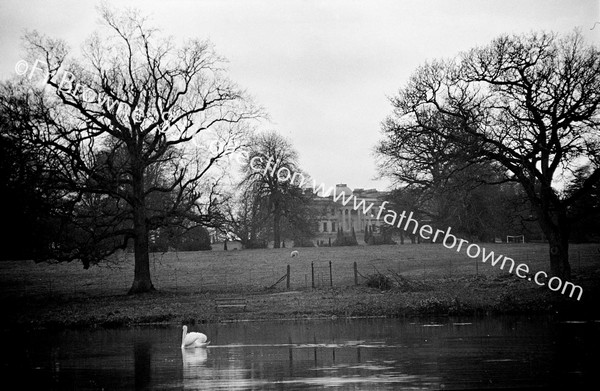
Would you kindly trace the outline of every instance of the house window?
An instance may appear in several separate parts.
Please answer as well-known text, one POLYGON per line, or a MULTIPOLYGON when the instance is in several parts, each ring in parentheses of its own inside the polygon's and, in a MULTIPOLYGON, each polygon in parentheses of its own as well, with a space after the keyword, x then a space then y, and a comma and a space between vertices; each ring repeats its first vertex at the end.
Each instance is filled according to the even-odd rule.
POLYGON ((336 223, 334 222, 331 223, 332 227, 331 229, 332 233, 334 231, 336 231, 336 223))
POLYGON ((323 222, 323 232, 328 232, 327 229, 327 222, 323 222))

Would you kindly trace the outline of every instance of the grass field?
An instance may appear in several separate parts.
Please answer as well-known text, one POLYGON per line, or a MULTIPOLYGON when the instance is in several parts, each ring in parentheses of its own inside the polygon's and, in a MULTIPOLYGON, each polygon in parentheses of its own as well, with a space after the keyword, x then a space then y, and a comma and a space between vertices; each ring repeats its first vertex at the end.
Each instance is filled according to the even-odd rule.
MULTIPOLYGON (((133 254, 123 254, 110 263, 86 270, 78 263, 52 265, 21 261, 0 262, 0 302, 15 324, 27 322, 90 323, 134 323, 142 321, 184 319, 199 320, 217 320, 223 317, 239 318, 329 315, 339 316, 384 315, 396 316, 412 312, 435 312, 489 310, 530 310, 536 306, 540 309, 560 303, 580 304, 528 281, 519 279, 502 270, 437 244, 407 244, 378 246, 299 248, 300 256, 291 258, 290 249, 190 252, 152 254, 151 271, 154 284, 159 292, 148 296, 130 297, 125 295, 133 279, 133 254), (247 314, 217 314, 211 302, 215 297, 231 295, 248 296, 250 301, 247 314), (383 292, 365 287, 365 278, 376 273, 385 274, 400 282, 407 281, 414 284, 383 292), (290 264, 290 292, 285 292, 286 280, 272 287, 285 273, 290 264), (354 262, 357 266, 359 286, 355 286, 354 262), (313 290, 311 264, 314 265, 315 284, 318 289, 313 290), (188 308, 180 303, 191 303, 188 308)), ((597 244, 571 245, 570 254, 574 283, 584 286, 584 302, 597 305, 597 287, 600 274, 600 257, 597 244)), ((549 270, 547 244, 490 244, 481 247, 513 258, 516 263, 526 263, 531 271, 549 270)))

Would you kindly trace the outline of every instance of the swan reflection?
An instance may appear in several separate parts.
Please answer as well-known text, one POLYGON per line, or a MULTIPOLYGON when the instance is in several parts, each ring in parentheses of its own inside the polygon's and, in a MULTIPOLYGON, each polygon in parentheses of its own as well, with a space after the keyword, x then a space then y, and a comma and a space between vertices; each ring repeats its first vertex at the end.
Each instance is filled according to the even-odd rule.
POLYGON ((211 369, 206 366, 208 351, 206 348, 182 348, 183 382, 183 389, 204 389, 203 383, 211 378, 211 369))
POLYGON ((208 354, 208 350, 205 348, 181 348, 182 353, 183 365, 184 369, 188 368, 199 367, 203 367, 207 360, 208 354))

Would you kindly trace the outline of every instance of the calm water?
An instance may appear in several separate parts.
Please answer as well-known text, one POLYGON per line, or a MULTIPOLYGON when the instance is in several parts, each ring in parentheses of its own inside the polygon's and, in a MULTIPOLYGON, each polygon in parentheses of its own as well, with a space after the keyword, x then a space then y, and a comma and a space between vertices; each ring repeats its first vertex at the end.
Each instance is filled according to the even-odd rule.
POLYGON ((181 327, 143 328, 112 330, 69 331, 57 333, 34 332, 17 335, 6 335, 2 353, 3 384, 15 378, 22 389, 48 390, 53 389, 94 390, 137 389, 246 390, 321 389, 359 390, 516 388, 557 387, 575 389, 600 384, 600 322, 560 322, 542 318, 494 318, 395 320, 381 319, 257 322, 199 325, 190 325, 190 330, 205 332, 211 341, 210 348, 180 349, 181 327))

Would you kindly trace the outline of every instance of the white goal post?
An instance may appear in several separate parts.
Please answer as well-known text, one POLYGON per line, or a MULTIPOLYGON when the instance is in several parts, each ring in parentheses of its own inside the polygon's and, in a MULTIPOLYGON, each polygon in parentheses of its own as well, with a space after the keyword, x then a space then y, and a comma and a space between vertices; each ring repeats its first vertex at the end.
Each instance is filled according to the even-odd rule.
POLYGON ((516 235, 510 236, 512 235, 507 235, 507 238, 506 242, 509 243, 525 243, 524 235, 516 235))

